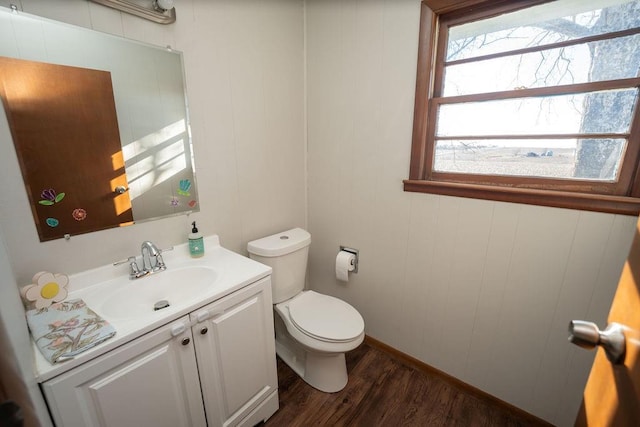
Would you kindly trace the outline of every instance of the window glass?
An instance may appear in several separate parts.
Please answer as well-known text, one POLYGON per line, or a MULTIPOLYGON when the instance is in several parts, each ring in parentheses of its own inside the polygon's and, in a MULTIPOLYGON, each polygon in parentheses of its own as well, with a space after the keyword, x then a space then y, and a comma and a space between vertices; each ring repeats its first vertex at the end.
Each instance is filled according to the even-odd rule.
MULTIPOLYGON (((452 140, 438 141, 435 152, 434 171, 473 174, 530 177, 543 177, 561 179, 576 179, 577 156, 578 148, 586 141, 575 139, 559 139, 521 140, 516 139, 502 140, 482 139, 484 140, 452 140)), ((619 171, 621 154, 626 145, 625 139, 592 139, 592 143, 610 147, 609 154, 609 162, 602 162, 598 172, 592 174, 591 180, 610 182, 615 181, 619 171)))
POLYGON ((592 61, 592 52, 604 51, 609 52, 629 50, 634 46, 640 46, 640 34, 619 38, 531 52, 445 66, 444 96, 451 96, 504 91, 516 89, 542 87, 637 77, 640 66, 640 55, 631 55, 626 66, 613 66, 601 69, 598 73, 590 72, 592 61), (480 76, 493 76, 493 78, 477 78, 480 76))
POLYGON ((434 149, 433 170, 464 174, 503 175, 616 182, 624 160, 638 97, 638 71, 640 67, 640 34, 611 34, 616 31, 640 31, 640 1, 615 1, 578 2, 571 0, 562 0, 460 25, 443 26, 447 31, 447 59, 464 60, 451 63, 440 59, 443 80, 437 80, 433 105, 436 120, 432 129, 434 149), (547 152, 557 153, 553 159, 540 155, 547 152), (611 86, 606 90, 597 89, 604 83, 611 86))
POLYGON ((630 29, 630 24, 638 17, 628 16, 620 5, 633 2, 614 0, 566 0, 556 1, 515 12, 451 27, 449 33, 446 60, 451 61, 477 57, 520 49, 539 47, 589 36, 595 36, 630 29))
POLYGON ((628 133, 638 90, 634 88, 629 89, 578 94, 482 101, 475 102, 444 104, 439 106, 436 137, 465 136, 567 134, 584 133, 628 133), (584 123, 588 117, 588 124, 584 123))

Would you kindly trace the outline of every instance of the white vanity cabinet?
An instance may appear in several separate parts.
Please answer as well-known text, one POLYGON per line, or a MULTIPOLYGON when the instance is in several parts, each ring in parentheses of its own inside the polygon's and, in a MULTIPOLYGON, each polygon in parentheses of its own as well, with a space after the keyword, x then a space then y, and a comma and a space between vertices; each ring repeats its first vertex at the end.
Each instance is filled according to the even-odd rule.
POLYGON ((251 426, 271 416, 278 408, 277 381, 270 280, 268 276, 191 312, 132 341, 43 383, 42 387, 57 427, 130 426, 150 427, 207 426, 251 426))
POLYGON ((277 380, 270 281, 263 280, 236 293, 192 313, 191 320, 204 402, 209 427, 237 425, 253 426, 265 418, 264 413, 272 414, 278 409, 277 380))
POLYGON ((49 381, 42 384, 55 423, 59 427, 80 427, 107 426, 111 427, 134 426, 162 426, 173 427, 206 426, 205 416, 200 389, 193 341, 188 316, 157 329, 131 342, 49 381))

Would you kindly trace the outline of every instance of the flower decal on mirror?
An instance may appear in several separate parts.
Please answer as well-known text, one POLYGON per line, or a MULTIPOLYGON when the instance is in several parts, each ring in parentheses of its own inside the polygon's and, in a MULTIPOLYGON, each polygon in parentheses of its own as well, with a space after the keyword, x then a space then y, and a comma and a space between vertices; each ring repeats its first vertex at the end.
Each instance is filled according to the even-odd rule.
POLYGON ((42 190, 41 195, 41 199, 38 203, 42 205, 49 206, 62 201, 65 196, 64 192, 60 193, 56 193, 56 191, 52 188, 42 190))
POLYGON ((58 273, 54 274, 49 272, 44 271, 38 273, 33 277, 31 285, 26 286, 21 289, 21 293, 27 303, 35 303, 35 308, 38 309, 49 307, 52 303, 62 301, 68 296, 67 287, 69 280, 67 275, 58 273))
POLYGON ((178 194, 184 196, 190 196, 190 192, 189 191, 192 185, 189 179, 181 179, 179 185, 178 194))
POLYGON ((87 215, 87 214, 85 210, 81 208, 76 208, 78 209, 74 209, 72 213, 73 218, 77 221, 81 221, 85 219, 87 215))
POLYGON ((59 220, 55 218, 50 217, 45 220, 46 224, 51 227, 57 227, 59 224, 59 220))

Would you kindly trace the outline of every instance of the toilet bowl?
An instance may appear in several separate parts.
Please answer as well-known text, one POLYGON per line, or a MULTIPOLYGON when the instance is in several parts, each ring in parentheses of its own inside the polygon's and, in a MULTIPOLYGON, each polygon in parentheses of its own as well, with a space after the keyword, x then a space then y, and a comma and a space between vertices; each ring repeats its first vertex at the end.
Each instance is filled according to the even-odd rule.
POLYGON ((250 242, 248 248, 251 258, 268 265, 272 267, 272 291, 275 315, 276 349, 277 355, 304 380, 316 389, 326 392, 337 392, 346 386, 348 379, 345 357, 345 352, 355 349, 364 340, 364 320, 358 311, 347 303, 337 298, 310 290, 304 290, 308 249, 311 237, 307 231, 298 228, 250 242))
POLYGON ((291 299, 274 306, 277 317, 285 326, 276 327, 276 351, 281 350, 278 354, 298 375, 315 388, 327 392, 335 392, 341 390, 349 382, 346 368, 345 353, 358 347, 364 341, 364 322, 360 314, 350 305, 336 298, 311 291, 305 291, 291 299))

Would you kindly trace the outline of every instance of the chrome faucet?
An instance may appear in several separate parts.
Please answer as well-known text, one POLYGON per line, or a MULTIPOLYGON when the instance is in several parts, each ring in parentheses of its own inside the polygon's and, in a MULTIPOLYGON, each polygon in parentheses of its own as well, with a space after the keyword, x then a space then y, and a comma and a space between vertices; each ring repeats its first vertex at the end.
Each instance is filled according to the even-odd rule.
POLYGON ((124 260, 118 261, 113 264, 114 266, 126 263, 129 263, 129 278, 133 280, 152 274, 152 273, 167 270, 162 256, 162 252, 174 249, 172 247, 162 250, 157 248, 155 244, 150 241, 144 241, 141 246, 142 268, 139 267, 135 256, 131 256, 124 260))
POLYGON ((162 251, 156 247, 157 246, 150 241, 146 241, 141 244, 142 264, 142 270, 147 273, 150 273, 158 271, 162 271, 166 269, 161 253, 162 251), (155 258, 155 263, 152 263, 152 258, 155 258))

